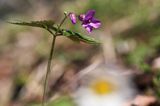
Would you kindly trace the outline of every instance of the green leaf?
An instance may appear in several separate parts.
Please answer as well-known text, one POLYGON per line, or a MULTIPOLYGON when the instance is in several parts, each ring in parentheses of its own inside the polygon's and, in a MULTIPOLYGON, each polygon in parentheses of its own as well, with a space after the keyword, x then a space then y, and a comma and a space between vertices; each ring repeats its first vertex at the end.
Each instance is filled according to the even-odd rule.
POLYGON ((70 99, 72 98, 66 97, 62 97, 60 98, 59 98, 56 100, 49 103, 48 104, 47 106, 75 106, 72 100, 70 99))
POLYGON ((46 29, 51 29, 55 31, 58 29, 55 27, 54 26, 55 22, 54 24, 54 21, 50 20, 41 20, 43 21, 38 21, 24 22, 7 22, 9 23, 19 25, 27 26, 38 27, 46 29))
POLYGON ((82 42, 80 41, 90 44, 100 44, 100 41, 97 40, 93 38, 86 35, 83 35, 79 33, 70 31, 70 30, 63 29, 63 35, 66 36, 72 40, 78 42, 82 42))
MULTIPOLYGON (((75 105, 70 97, 66 96, 61 96, 63 97, 60 97, 55 100, 48 103, 47 104, 46 106, 75 106, 75 105)), ((36 104, 34 105, 28 105, 31 106, 41 106, 41 104, 36 104)))

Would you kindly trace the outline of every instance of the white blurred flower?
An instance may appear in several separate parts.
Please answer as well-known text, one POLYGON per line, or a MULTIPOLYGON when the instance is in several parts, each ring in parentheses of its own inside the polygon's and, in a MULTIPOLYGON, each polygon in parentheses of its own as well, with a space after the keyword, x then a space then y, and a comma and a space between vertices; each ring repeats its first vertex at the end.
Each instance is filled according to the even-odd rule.
POLYGON ((95 69, 90 72, 89 72, 81 78, 82 82, 82 84, 79 88, 74 94, 75 101, 78 106, 123 106, 124 103, 132 98, 134 93, 135 93, 131 85, 131 81, 129 77, 125 77, 122 73, 122 69, 121 72, 119 68, 112 68, 114 67, 109 68, 105 65, 98 65, 95 69))

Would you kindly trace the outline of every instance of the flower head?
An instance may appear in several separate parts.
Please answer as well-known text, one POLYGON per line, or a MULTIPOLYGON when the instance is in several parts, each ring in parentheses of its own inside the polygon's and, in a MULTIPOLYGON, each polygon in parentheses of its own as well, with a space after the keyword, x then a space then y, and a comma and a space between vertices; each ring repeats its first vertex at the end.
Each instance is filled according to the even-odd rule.
POLYGON ((90 10, 85 14, 83 14, 79 15, 79 20, 82 21, 82 25, 89 33, 94 29, 96 29, 100 27, 101 25, 101 23, 98 19, 94 18, 95 12, 95 10, 90 10))
MULTIPOLYGON (((95 10, 89 10, 86 14, 82 14, 78 16, 79 19, 82 23, 82 25, 89 33, 92 32, 93 29, 96 29, 100 27, 101 25, 101 23, 98 19, 94 18, 95 12, 95 10)), ((69 15, 70 19, 73 24, 76 24, 76 14, 72 13, 69 13, 69 15)))

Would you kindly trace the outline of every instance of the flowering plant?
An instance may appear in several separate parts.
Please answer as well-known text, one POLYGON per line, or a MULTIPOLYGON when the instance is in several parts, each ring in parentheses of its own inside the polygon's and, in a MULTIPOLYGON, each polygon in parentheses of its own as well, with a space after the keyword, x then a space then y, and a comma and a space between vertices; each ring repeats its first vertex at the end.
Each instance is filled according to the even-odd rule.
MULTIPOLYGON (((29 26, 42 28, 46 30, 53 35, 51 48, 50 51, 47 67, 47 70, 44 82, 44 89, 43 93, 42 106, 45 106, 46 98, 47 87, 48 77, 50 73, 51 69, 51 65, 53 56, 54 49, 56 38, 59 36, 63 36, 67 37, 72 40, 74 41, 83 42, 90 44, 97 44, 101 43, 97 40, 91 37, 84 35, 81 34, 77 32, 74 32, 70 30, 61 28, 61 27, 64 23, 67 18, 69 17, 72 23, 75 24, 76 24, 77 20, 77 18, 76 14, 72 13, 66 13, 65 11, 63 20, 61 21, 59 25, 56 25, 54 21, 50 20, 37 21, 25 22, 10 22, 8 23, 19 25, 29 26)), ((86 14, 82 14, 78 16, 78 19, 82 22, 82 26, 90 33, 91 33, 93 29, 96 29, 100 27, 101 23, 100 21, 94 18, 95 10, 89 10, 86 14)))

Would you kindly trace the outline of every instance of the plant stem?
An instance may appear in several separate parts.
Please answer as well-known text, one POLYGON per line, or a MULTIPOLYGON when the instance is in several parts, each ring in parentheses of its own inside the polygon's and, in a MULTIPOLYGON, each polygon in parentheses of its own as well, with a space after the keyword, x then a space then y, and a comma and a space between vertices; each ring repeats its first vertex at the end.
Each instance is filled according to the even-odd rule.
POLYGON ((51 65, 54 51, 55 42, 57 35, 57 34, 60 29, 60 28, 64 22, 67 18, 67 17, 66 13, 64 18, 59 25, 56 32, 55 31, 55 35, 49 28, 48 30, 53 36, 51 48, 49 57, 47 66, 47 70, 45 78, 44 86, 43 95, 42 102, 42 106, 45 106, 46 98, 47 87, 48 83, 47 84, 49 76, 49 75, 51 71, 51 65))
POLYGON ((48 78, 51 71, 51 66, 52 60, 54 49, 55 44, 56 36, 53 36, 51 48, 49 57, 47 66, 47 70, 45 78, 44 87, 43 95, 42 102, 42 106, 45 106, 46 98, 46 94, 48 82, 48 78))

